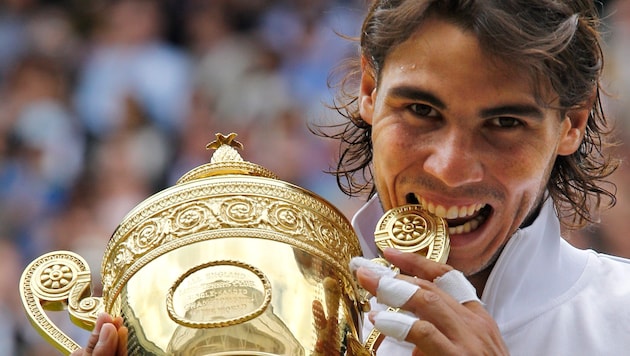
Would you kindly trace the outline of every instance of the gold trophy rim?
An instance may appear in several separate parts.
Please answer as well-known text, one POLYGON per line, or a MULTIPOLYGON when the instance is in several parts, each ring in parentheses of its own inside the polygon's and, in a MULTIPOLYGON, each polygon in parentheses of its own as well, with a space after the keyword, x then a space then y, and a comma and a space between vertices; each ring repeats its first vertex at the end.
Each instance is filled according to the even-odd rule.
MULTIPOLYGON (((139 203, 124 217, 109 240, 102 260, 101 269, 103 280, 103 295, 106 311, 111 313, 112 303, 122 288, 137 270, 152 260, 181 246, 176 239, 163 243, 158 249, 149 247, 145 253, 139 254, 123 265, 116 260, 117 248, 129 243, 133 229, 138 227, 149 218, 171 207, 181 205, 183 200, 191 201, 235 196, 228 187, 237 185, 241 195, 246 197, 248 193, 256 195, 255 190, 262 188, 280 195, 285 194, 285 200, 281 200, 278 196, 265 196, 269 199, 296 205, 300 198, 305 200, 304 206, 311 205, 308 213, 318 213, 322 219, 334 223, 334 230, 344 232, 336 242, 330 239, 329 244, 311 240, 308 236, 294 235, 297 239, 289 242, 297 248, 316 254, 340 270, 350 283, 354 291, 360 290, 347 266, 351 257, 361 255, 361 248, 349 221, 337 207, 317 194, 291 183, 274 178, 262 176, 251 176, 239 174, 221 174, 215 176, 205 177, 189 180, 184 183, 175 185, 158 192, 139 203), (207 195, 194 197, 191 192, 200 191, 207 190, 207 195), (219 194, 211 190, 225 188, 226 192, 219 194), (110 273, 117 270, 121 273, 110 273)), ((244 226, 240 229, 236 227, 213 229, 206 229, 197 235, 212 235, 244 232, 253 236, 253 230, 244 226)), ((274 231, 260 230, 261 235, 253 238, 273 238, 274 231)), ((190 236, 181 240, 182 245, 196 242, 190 236)))
MULTIPOLYGON (((332 203, 314 192, 278 178, 269 169, 243 160, 234 148, 241 146, 234 138, 236 134, 227 135, 217 134, 217 140, 207 146, 216 149, 209 163, 196 167, 186 173, 173 185, 151 195, 136 205, 124 216, 106 244, 99 272, 102 278, 103 288, 101 296, 91 296, 91 283, 89 265, 81 256, 71 251, 52 251, 37 258, 24 270, 20 285, 23 305, 32 324, 43 337, 60 351, 68 354, 81 347, 46 317, 44 310, 68 310, 71 320, 77 325, 89 330, 94 327, 97 313, 103 310, 115 316, 122 302, 119 296, 126 283, 145 265, 157 258, 180 247, 213 238, 245 236, 289 243, 290 247, 320 259, 332 268, 338 276, 343 295, 358 309, 364 301, 359 298, 359 288, 348 266, 350 258, 361 255, 361 247, 348 218, 332 203), (172 210, 178 210, 176 217, 168 216, 169 223, 184 215, 182 211, 201 202, 209 205, 208 199, 227 199, 235 197, 250 198, 254 201, 272 202, 267 207, 276 207, 288 216, 286 223, 292 222, 291 213, 303 224, 308 224, 312 230, 296 230, 294 235, 282 237, 286 231, 275 230, 271 223, 252 229, 248 222, 239 223, 237 219, 190 230, 185 226, 161 226, 167 231, 154 230, 163 240, 156 240, 153 246, 142 234, 142 229, 152 222, 162 219, 172 210), (33 294, 33 286, 38 285, 41 272, 42 258, 54 260, 59 266, 77 265, 69 282, 72 286, 55 289, 52 294, 42 297, 41 293, 33 294), (313 232, 313 236, 299 234, 305 231, 313 232), (134 252, 125 256, 121 251, 134 252)), ((191 226, 196 227, 201 221, 192 221, 191 226)), ((271 209, 264 212, 270 216, 271 209)), ((353 331, 357 326, 349 325, 353 331)))

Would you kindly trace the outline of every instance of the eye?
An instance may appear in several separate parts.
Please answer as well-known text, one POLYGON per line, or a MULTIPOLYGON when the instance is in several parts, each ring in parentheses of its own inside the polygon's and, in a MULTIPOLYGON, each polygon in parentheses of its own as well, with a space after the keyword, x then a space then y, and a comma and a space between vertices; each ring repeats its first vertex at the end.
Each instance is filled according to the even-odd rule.
POLYGON ((495 126, 501 128, 513 128, 522 125, 522 121, 518 119, 511 117, 498 117, 490 120, 490 123, 495 126))
POLYGON ((436 117, 439 115, 437 111, 430 106, 425 104, 415 103, 410 105, 409 104, 409 108, 415 115, 419 116, 428 117, 436 117))

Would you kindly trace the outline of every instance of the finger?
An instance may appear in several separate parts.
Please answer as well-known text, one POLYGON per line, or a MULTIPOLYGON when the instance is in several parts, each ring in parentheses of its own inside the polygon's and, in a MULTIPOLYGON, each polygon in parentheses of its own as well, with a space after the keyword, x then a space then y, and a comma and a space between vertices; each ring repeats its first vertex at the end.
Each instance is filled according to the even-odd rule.
POLYGON ((127 327, 123 326, 122 326, 118 328, 118 340, 117 351, 116 355, 119 356, 127 356, 128 331, 127 327))
MULTIPOLYGON (((89 338, 86 346, 83 350, 83 352, 78 351, 77 355, 91 356, 98 341, 103 325, 107 323, 113 322, 112 317, 105 313, 102 313, 97 316, 97 319, 95 325, 89 338)), ((73 356, 75 355, 73 352, 73 356)))
POLYGON ((408 308, 421 318, 420 322, 415 323, 409 331, 406 341, 413 343, 426 354, 461 354, 463 350, 474 350, 480 345, 491 354, 506 354, 506 349, 501 337, 499 328, 480 302, 469 302, 464 305, 457 303, 447 294, 438 288, 431 290, 422 287, 403 308, 408 308))
MULTIPOLYGON (((416 292, 402 308, 411 312, 428 322, 432 323, 436 329, 441 330, 449 337, 459 335, 465 327, 461 322, 461 314, 470 312, 466 308, 455 302, 445 293, 436 288, 429 290, 428 286, 416 292)), ((423 329, 423 333, 428 331, 423 329)))
POLYGON ((415 344, 418 349, 427 354, 449 354, 454 348, 453 343, 431 323, 406 314, 386 311, 380 312, 370 312, 369 317, 375 327, 383 334, 401 341, 407 341, 415 344))
POLYGON ((419 286, 408 282, 404 280, 390 277, 383 277, 378 281, 378 285, 376 291, 377 301, 382 304, 385 304, 392 307, 399 308, 405 305, 414 295, 420 288, 419 286))
POLYGON ((407 286, 396 282, 397 280, 404 281, 414 280, 412 277, 400 275, 396 275, 396 277, 384 276, 377 274, 372 270, 361 266, 356 272, 357 280, 361 286, 371 294, 376 296, 377 300, 381 303, 391 306, 398 306, 398 304, 402 304, 409 299, 409 296, 414 293, 417 288, 414 284, 407 286), (385 281, 379 291, 379 286, 383 280, 385 281), (400 301, 395 301, 399 299, 403 299, 400 301), (395 294, 401 294, 398 296, 395 294))
POLYGON ((391 263, 397 267, 403 272, 408 275, 413 276, 431 281, 453 269, 451 266, 445 264, 432 261, 421 255, 414 253, 405 253, 393 248, 386 248, 383 252, 384 257, 391 263))
POLYGON ((472 284, 467 279, 462 272, 454 269, 438 277, 434 281, 435 285, 456 300, 458 303, 463 304, 469 302, 476 302, 481 303, 481 301, 477 295, 476 290, 472 284))
POLYGON ((419 320, 413 324, 407 336, 406 341, 415 344, 416 348, 414 355, 419 354, 418 349, 424 355, 460 355, 463 353, 457 351, 456 345, 443 333, 433 324, 427 321, 419 320))
POLYGON ((397 273, 393 270, 381 264, 377 263, 372 260, 362 257, 353 257, 350 262, 349 267, 352 272, 356 272, 360 268, 365 268, 371 271, 375 274, 382 277, 387 276, 394 277, 397 273))
POLYGON ((414 323, 419 319, 416 317, 404 313, 385 311, 380 312, 372 311, 368 314, 368 317, 373 324, 375 328, 385 335, 394 338, 399 341, 403 341, 406 339, 409 332, 414 323))
POLYGON ((467 303, 473 301, 480 302, 475 289, 472 285, 461 272, 453 269, 438 277, 434 280, 434 284, 424 280, 394 273, 391 269, 367 259, 361 258, 354 258, 350 264, 351 268, 356 272, 357 279, 361 285, 373 295, 376 295, 379 302, 393 307, 400 307, 407 302, 416 291, 420 287, 430 290, 435 290, 437 286, 440 290, 445 292, 455 300, 446 300, 450 303, 457 304, 467 303), (403 283, 398 280, 405 281, 409 283, 403 283))
POLYGON ((99 335, 99 333, 95 333, 93 332, 90 336, 87 344, 83 351, 82 355, 87 356, 91 356, 93 352, 95 346, 98 341, 99 335))
POLYGON ((122 317, 120 316, 116 316, 118 317, 113 318, 112 322, 116 327, 116 329, 118 329, 122 327, 124 322, 122 317))
POLYGON ((111 323, 105 323, 102 328, 97 342, 94 348, 93 355, 96 356, 102 356, 111 355, 115 354, 117 348, 118 340, 118 334, 115 325, 111 323))
POLYGON ((408 276, 397 274, 390 269, 370 260, 364 259, 353 259, 354 263, 351 262, 351 268, 355 269, 357 279, 360 285, 373 295, 377 297, 377 302, 393 307, 399 307, 405 304, 418 289, 420 280, 408 276))

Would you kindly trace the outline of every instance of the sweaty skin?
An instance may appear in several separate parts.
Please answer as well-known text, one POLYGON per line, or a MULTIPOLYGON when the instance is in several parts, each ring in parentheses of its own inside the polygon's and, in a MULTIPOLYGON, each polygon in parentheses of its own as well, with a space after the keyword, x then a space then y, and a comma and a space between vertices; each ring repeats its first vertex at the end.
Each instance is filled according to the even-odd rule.
POLYGON ((359 102, 361 117, 372 126, 373 162, 376 187, 384 210, 416 201, 449 221, 451 244, 448 264, 466 274, 481 293, 491 265, 512 234, 538 209, 556 156, 572 154, 579 147, 588 117, 588 110, 573 110, 561 116, 560 112, 542 103, 556 103, 555 94, 536 100, 530 78, 516 68, 483 53, 475 36, 450 23, 437 19, 429 19, 407 40, 395 48, 387 57, 378 83, 364 60, 359 102))
MULTIPOLYGON (((482 291, 493 261, 513 233, 537 212, 556 156, 573 154, 579 147, 588 117, 588 109, 567 111, 563 115, 541 103, 555 104, 556 99, 552 92, 537 100, 528 77, 517 69, 483 53, 476 38, 452 24, 434 19, 427 19, 415 34, 395 48, 387 57, 378 82, 364 60, 359 99, 360 115, 372 128, 374 174, 376 187, 385 210, 411 202, 420 202, 429 210, 447 218, 452 229, 448 265, 436 263, 421 256, 387 249, 383 256, 410 276, 399 276, 420 287, 402 307, 419 318, 410 328, 405 340, 416 345, 415 355, 509 354, 495 322, 478 301, 461 304, 431 282, 453 268, 465 273, 478 292, 482 291)), ((127 335, 124 327, 113 333, 114 323, 98 345, 95 336, 85 350, 76 351, 73 355, 113 355, 118 345, 125 345, 120 333, 127 335)), ((358 282, 375 296, 380 278, 362 266, 357 271, 358 282)))

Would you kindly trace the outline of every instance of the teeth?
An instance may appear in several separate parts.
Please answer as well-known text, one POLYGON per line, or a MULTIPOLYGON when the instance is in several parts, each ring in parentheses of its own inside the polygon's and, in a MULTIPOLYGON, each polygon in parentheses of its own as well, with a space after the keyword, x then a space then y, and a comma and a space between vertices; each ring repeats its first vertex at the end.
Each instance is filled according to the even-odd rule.
MULTIPOLYGON (((446 218, 450 219, 457 218, 460 214, 460 209, 457 208, 459 207, 453 206, 449 208, 446 213, 446 218)), ((465 208, 463 208, 464 212, 466 211, 465 208)))
POLYGON ((435 211, 431 213, 433 213, 438 216, 441 217, 446 217, 446 209, 444 206, 438 205, 439 206, 435 206, 435 211))
POLYGON ((466 233, 473 231, 479 226, 482 221, 483 221, 484 217, 480 216, 476 218, 461 225, 454 227, 449 227, 449 233, 450 235, 466 233))
MULTIPOLYGON (((468 206, 456 206, 446 207, 441 205, 437 205, 433 202, 429 202, 422 198, 417 197, 422 206, 431 213, 443 218, 450 219, 463 219, 470 218, 478 213, 485 205, 480 203, 467 205, 468 206)), ((449 235, 459 234, 466 233, 476 230, 483 221, 484 221, 485 217, 480 215, 458 226, 449 227, 449 235)))
POLYGON ((440 205, 436 205, 432 202, 428 202, 424 199, 419 199, 423 207, 431 213, 440 217, 448 219, 465 218, 470 217, 476 214, 484 205, 482 204, 473 204, 466 206, 455 206, 447 207, 440 205))

